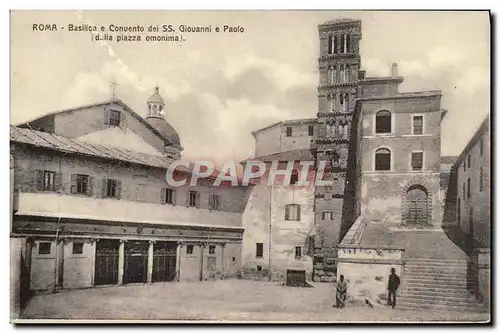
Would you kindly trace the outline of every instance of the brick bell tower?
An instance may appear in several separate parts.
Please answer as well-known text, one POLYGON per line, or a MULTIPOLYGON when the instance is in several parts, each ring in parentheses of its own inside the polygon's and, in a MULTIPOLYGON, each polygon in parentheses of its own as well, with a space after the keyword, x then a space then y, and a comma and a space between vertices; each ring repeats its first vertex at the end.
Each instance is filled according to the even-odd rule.
POLYGON ((318 25, 320 45, 319 56, 318 117, 318 128, 316 140, 313 145, 316 150, 316 157, 318 166, 323 160, 326 165, 323 179, 332 181, 334 186, 316 186, 315 203, 316 230, 313 279, 316 281, 329 282, 335 277, 336 249, 340 239, 341 227, 347 207, 353 205, 348 200, 354 200, 345 194, 349 152, 349 144, 354 107, 358 92, 358 81, 364 73, 360 69, 359 45, 361 38, 361 20, 341 19, 318 25))

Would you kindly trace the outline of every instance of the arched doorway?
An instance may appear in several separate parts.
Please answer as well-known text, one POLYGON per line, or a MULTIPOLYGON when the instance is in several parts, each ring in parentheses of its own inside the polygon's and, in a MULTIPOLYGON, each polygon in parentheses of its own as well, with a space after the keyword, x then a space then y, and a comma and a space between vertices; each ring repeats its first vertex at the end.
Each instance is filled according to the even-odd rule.
POLYGON ((407 217, 406 221, 408 225, 428 225, 428 197, 427 190, 423 187, 419 185, 414 185, 409 188, 406 194, 407 208, 407 217))

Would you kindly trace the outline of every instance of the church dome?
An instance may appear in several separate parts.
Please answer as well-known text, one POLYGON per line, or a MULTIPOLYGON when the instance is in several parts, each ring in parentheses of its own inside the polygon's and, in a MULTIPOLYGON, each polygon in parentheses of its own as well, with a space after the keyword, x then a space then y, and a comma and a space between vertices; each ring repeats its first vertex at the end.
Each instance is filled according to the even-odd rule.
POLYGON ((146 122, 154 128, 166 139, 178 145, 180 145, 180 138, 178 133, 173 126, 172 126, 162 117, 147 117, 146 122))
POLYGON ((155 91, 153 95, 147 100, 148 105, 149 104, 153 103, 154 104, 159 104, 164 106, 165 104, 164 100, 163 99, 159 93, 159 86, 155 87, 155 91))

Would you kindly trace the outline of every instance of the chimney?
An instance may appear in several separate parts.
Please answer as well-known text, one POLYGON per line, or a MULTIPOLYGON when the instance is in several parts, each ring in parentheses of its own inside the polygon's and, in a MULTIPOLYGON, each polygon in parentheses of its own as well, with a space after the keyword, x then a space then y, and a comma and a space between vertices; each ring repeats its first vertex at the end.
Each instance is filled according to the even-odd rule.
POLYGON ((391 67, 391 76, 393 77, 397 77, 398 75, 397 70, 398 72, 398 67, 397 63, 393 63, 391 67))

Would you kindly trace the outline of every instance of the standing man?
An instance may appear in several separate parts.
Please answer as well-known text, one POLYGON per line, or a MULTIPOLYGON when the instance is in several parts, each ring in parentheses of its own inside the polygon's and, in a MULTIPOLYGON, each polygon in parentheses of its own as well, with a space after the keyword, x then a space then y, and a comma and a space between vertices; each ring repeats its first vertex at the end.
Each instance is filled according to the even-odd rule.
POLYGON ((388 305, 392 305, 393 310, 394 309, 396 304, 396 291, 398 288, 400 284, 400 279, 398 275, 396 273, 395 268, 391 268, 391 273, 388 280, 388 305))

